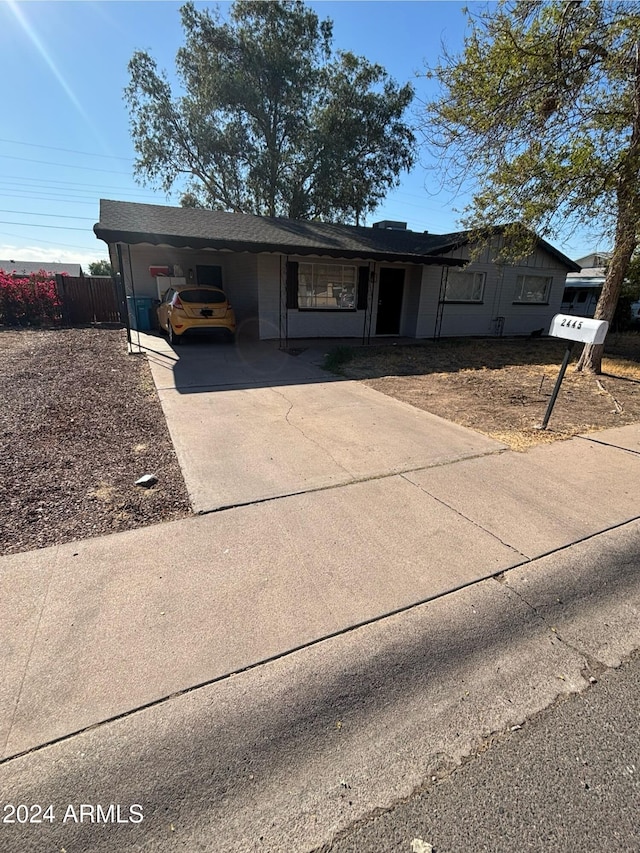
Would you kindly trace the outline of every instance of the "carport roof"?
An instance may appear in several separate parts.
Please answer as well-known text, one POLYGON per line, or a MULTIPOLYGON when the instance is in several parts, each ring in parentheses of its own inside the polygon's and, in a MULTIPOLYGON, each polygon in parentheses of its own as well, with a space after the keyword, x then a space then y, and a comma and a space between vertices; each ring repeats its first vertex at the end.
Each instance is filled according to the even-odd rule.
POLYGON ((408 231, 266 217, 209 210, 134 203, 102 199, 100 203, 100 220, 94 227, 95 235, 109 244, 121 242, 129 244, 144 243, 194 249, 206 248, 239 252, 272 252, 293 255, 321 255, 344 258, 356 258, 458 266, 466 262, 458 259, 442 257, 443 253, 466 241, 462 233, 438 235, 408 231))

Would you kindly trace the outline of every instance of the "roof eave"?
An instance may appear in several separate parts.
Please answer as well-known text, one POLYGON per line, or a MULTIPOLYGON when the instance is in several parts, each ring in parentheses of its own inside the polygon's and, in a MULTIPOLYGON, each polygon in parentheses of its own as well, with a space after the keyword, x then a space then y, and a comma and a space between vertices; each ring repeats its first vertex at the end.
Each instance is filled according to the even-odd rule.
POLYGON ((113 230, 102 227, 98 224, 93 227, 96 236, 109 244, 119 243, 134 244, 166 245, 176 248, 225 250, 233 252, 261 253, 265 252, 301 256, 318 255, 327 257, 352 259, 363 258, 379 261, 412 263, 416 264, 450 266, 466 266, 467 260, 443 257, 438 254, 421 254, 386 251, 368 251, 365 247, 358 249, 331 248, 320 246, 303 246, 288 244, 277 244, 190 237, 186 236, 113 230))
MULTIPOLYGON (((546 251, 557 259, 571 272, 580 272, 582 267, 565 255, 544 239, 533 233, 537 241, 546 251)), ((441 252, 448 251, 454 251, 467 244, 475 242, 473 231, 467 230, 456 233, 454 239, 443 245, 439 246, 437 250, 441 252)), ((487 233, 499 234, 505 230, 505 226, 493 226, 487 233)))

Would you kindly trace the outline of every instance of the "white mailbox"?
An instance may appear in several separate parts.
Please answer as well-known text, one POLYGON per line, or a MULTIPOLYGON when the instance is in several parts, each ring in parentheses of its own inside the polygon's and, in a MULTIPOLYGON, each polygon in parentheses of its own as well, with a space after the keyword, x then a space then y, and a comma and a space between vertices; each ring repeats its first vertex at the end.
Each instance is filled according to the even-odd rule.
POLYGON ((572 315, 556 314, 552 320, 549 335, 571 341, 594 344, 603 344, 608 330, 608 322, 589 318, 572 315))

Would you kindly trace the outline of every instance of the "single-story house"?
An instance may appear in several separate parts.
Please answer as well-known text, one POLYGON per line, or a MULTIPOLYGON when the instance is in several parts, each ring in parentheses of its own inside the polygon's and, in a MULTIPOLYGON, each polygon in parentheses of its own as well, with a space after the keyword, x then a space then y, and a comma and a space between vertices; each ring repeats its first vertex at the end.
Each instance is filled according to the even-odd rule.
POLYGON ((80 264, 72 263, 53 263, 45 261, 30 261, 0 260, 0 269, 7 273, 19 276, 28 276, 39 272, 43 270, 53 275, 58 274, 67 274, 73 277, 78 277, 82 276, 82 269, 80 264))
POLYGON ((251 328, 262 340, 319 337, 364 338, 391 336, 431 338, 443 336, 526 335, 548 328, 553 315, 560 310, 567 272, 580 270, 578 265, 540 238, 532 254, 516 264, 497 263, 494 259, 502 239, 499 230, 472 259, 469 231, 442 235, 409 231, 404 223, 386 221, 363 227, 265 217, 208 210, 101 200, 99 221, 94 227, 95 235, 107 243, 113 268, 119 272, 129 296, 158 298, 175 281, 219 285, 228 293, 241 328, 251 328))
POLYGON ((596 252, 575 261, 580 268, 580 272, 570 272, 567 276, 562 303, 562 313, 593 317, 598 300, 605 280, 606 266, 611 256, 609 253, 601 253, 596 252))

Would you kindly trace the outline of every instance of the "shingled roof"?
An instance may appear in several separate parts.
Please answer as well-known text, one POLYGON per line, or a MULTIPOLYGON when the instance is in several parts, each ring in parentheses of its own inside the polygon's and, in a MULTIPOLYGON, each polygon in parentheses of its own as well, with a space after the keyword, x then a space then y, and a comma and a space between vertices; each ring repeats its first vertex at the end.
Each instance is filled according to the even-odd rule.
POLYGON ((74 263, 53 263, 46 261, 19 261, 11 260, 0 260, 0 270, 18 275, 27 275, 36 274, 43 270, 48 273, 53 274, 58 274, 67 273, 73 277, 78 277, 82 275, 82 269, 80 264, 74 263))
POLYGON ((100 203, 100 221, 93 227, 96 236, 108 243, 144 243, 194 249, 206 248, 239 252, 271 252, 295 255, 319 254, 333 257, 396 261, 430 264, 461 265, 461 260, 441 257, 441 253, 460 243, 460 234, 438 235, 408 231, 266 217, 209 210, 123 202, 103 199, 100 203))
MULTIPOLYGON (((211 249, 253 253, 270 252, 291 255, 322 255, 328 257, 460 266, 467 261, 443 256, 468 242, 473 234, 469 231, 459 231, 441 235, 385 228, 365 227, 281 218, 273 218, 203 209, 144 204, 102 199, 100 203, 100 221, 93 227, 96 236, 108 243, 167 245, 178 248, 211 249)), ((563 263, 568 270, 579 271, 578 265, 541 238, 537 238, 539 245, 563 263)))

